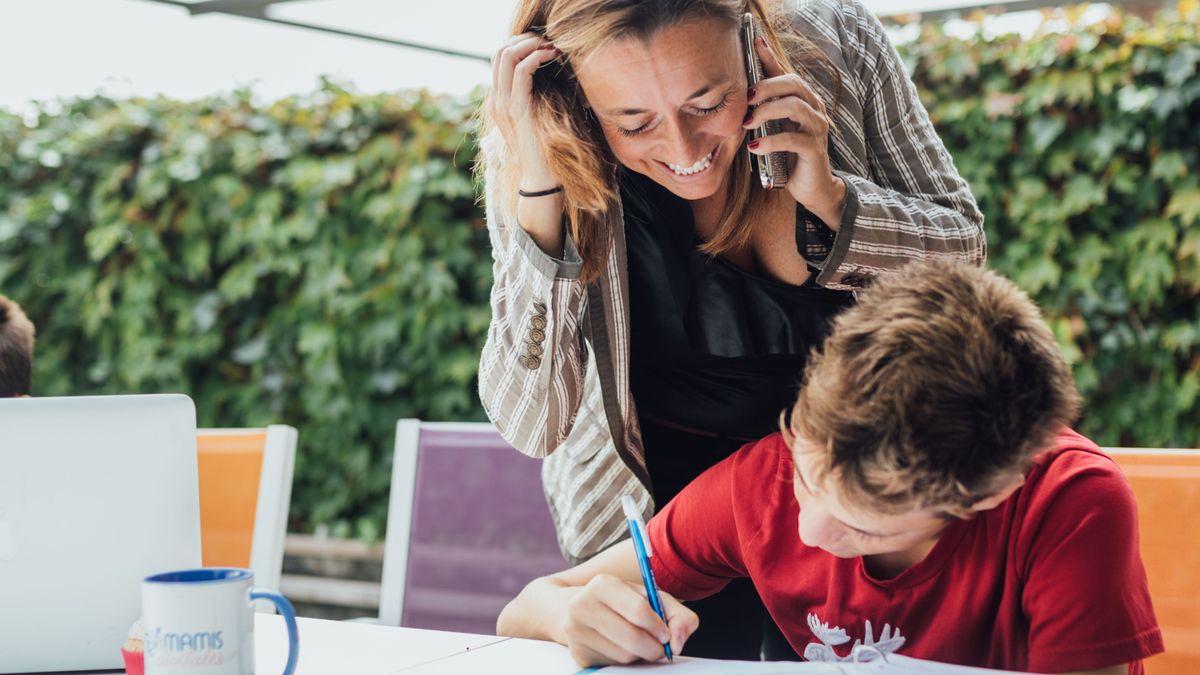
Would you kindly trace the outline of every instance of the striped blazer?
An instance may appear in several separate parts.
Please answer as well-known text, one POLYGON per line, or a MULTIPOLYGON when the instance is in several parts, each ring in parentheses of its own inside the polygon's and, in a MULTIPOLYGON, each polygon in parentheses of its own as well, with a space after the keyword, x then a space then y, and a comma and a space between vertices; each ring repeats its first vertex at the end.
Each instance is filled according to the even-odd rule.
MULTIPOLYGON (((563 553, 573 562, 587 559, 623 537, 626 529, 618 497, 630 493, 648 518, 654 511, 639 427, 630 387, 628 283, 622 209, 608 213, 608 262, 597 282, 586 286, 579 281, 581 262, 568 237, 562 260, 544 254, 491 192, 498 167, 509 161, 501 137, 495 131, 483 140, 487 220, 493 255, 492 317, 479 369, 480 396, 487 414, 510 444, 527 455, 545 459, 541 475, 563 553)), ((915 259, 943 256, 981 264, 986 256, 981 212, 936 133, 898 56, 878 20, 856 0, 787 0, 794 28, 814 42, 841 72, 842 87, 836 108, 831 105, 833 81, 820 79, 812 84, 835 114, 830 134, 831 162, 848 187, 841 223, 816 280, 830 289, 855 290, 872 275, 915 259)))

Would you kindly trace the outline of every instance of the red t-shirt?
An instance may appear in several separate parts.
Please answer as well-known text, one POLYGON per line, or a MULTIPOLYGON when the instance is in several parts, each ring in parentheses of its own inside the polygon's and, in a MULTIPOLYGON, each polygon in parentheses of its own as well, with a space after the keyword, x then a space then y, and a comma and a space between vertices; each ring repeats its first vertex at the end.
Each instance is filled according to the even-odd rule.
POLYGON ((1049 673, 1135 663, 1129 672, 1142 674, 1141 659, 1164 650, 1138 549, 1136 510, 1133 494, 1119 468, 1088 439, 1065 429, 1050 450, 1040 454, 1021 488, 1000 506, 948 526, 926 558, 891 580, 872 579, 861 558, 844 559, 803 544, 798 535, 798 507, 792 489, 793 464, 789 450, 779 433, 748 445, 698 478, 650 522, 653 570, 663 590, 681 599, 699 599, 720 590, 730 579, 750 576, 774 620, 797 652, 809 658, 845 657, 854 643, 870 634, 877 645, 886 623, 893 648, 897 630, 904 640, 895 653, 955 664, 1049 673))

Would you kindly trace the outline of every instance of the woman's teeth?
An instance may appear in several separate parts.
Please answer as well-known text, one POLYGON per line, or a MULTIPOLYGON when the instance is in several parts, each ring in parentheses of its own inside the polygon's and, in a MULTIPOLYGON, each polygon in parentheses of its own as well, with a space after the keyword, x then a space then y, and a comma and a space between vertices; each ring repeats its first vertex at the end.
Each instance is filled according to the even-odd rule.
POLYGON ((666 162, 664 162, 668 167, 678 175, 690 175, 704 171, 711 165, 711 161, 715 152, 715 149, 695 164, 689 167, 683 167, 666 162))

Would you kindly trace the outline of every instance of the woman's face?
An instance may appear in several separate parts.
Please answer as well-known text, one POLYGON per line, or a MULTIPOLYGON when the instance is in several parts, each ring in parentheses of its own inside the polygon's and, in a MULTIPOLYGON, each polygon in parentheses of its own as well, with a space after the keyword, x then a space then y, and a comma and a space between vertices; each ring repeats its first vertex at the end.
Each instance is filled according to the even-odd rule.
POLYGON ((685 21, 659 31, 646 42, 636 38, 621 39, 587 56, 575 69, 579 82, 614 154, 625 167, 645 175, 682 198, 695 201, 711 197, 723 189, 733 160, 742 150, 746 132, 741 125, 747 110, 747 84, 736 26, 711 16, 685 21))

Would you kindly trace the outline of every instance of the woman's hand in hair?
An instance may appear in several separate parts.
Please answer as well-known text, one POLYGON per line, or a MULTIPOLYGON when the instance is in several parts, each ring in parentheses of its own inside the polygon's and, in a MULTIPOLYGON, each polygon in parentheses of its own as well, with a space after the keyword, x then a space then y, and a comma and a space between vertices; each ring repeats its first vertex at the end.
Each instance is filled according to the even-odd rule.
POLYGON ((550 171, 541 153, 533 118, 532 89, 533 77, 538 68, 558 57, 559 53, 550 42, 535 33, 530 32, 513 37, 505 46, 498 50, 492 60, 493 75, 492 94, 489 98, 489 113, 500 131, 511 155, 519 162, 522 189, 532 191, 549 189, 559 184, 550 171))
POLYGON ((789 179, 786 187, 794 198, 833 230, 839 226, 845 198, 845 183, 833 174, 829 155, 828 142, 830 126, 824 103, 809 84, 798 74, 786 73, 766 43, 759 37, 755 47, 763 66, 765 77, 757 86, 748 102, 755 107, 743 126, 748 129, 772 119, 784 120, 785 131, 764 137, 749 151, 759 155, 782 151, 793 154, 789 165, 789 179))
MULTIPOLYGON (((514 37, 493 56, 493 88, 488 100, 488 113, 501 133, 511 157, 518 163, 519 189, 531 192, 545 191, 562 183, 550 170, 542 154, 534 123, 532 93, 533 77, 537 69, 558 57, 560 53, 540 35, 530 32, 514 37)), ((519 226, 527 232, 542 251, 554 258, 562 258, 565 244, 562 225, 563 203, 561 193, 519 199, 516 218, 519 226)))

